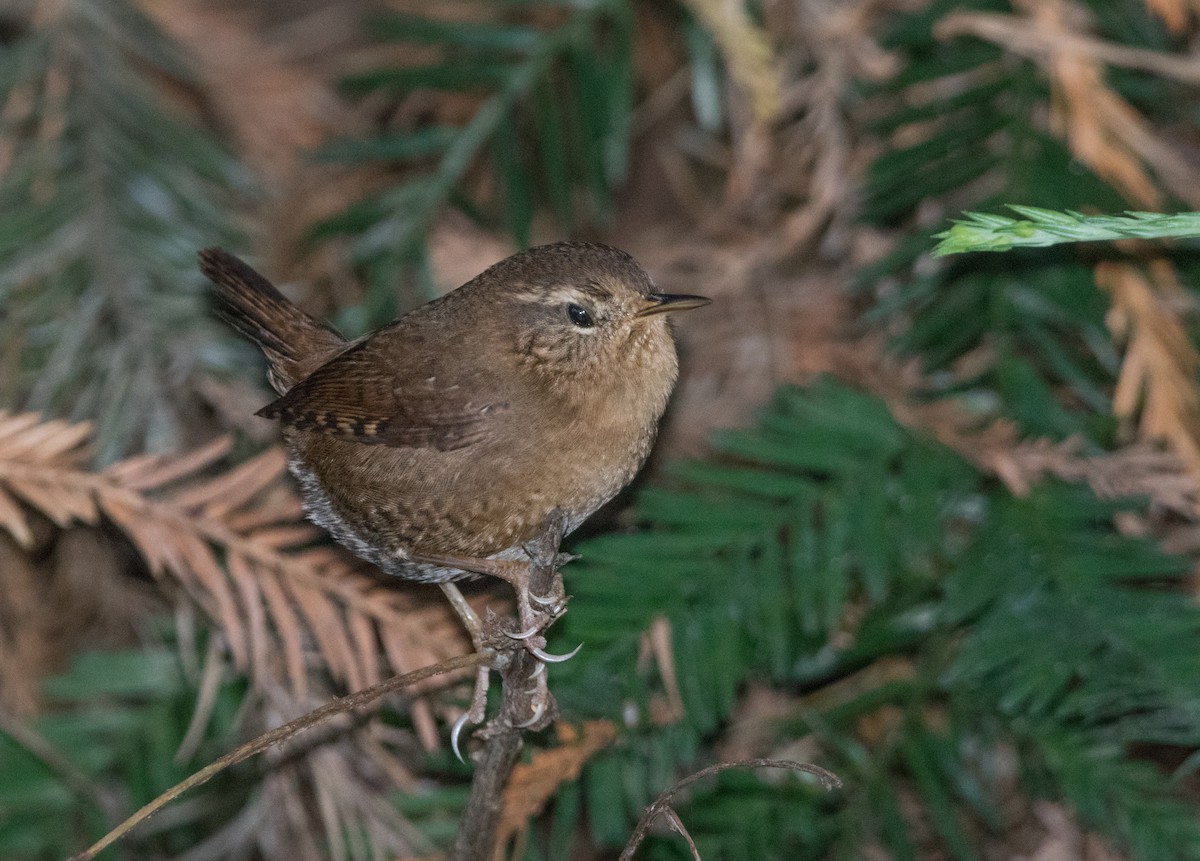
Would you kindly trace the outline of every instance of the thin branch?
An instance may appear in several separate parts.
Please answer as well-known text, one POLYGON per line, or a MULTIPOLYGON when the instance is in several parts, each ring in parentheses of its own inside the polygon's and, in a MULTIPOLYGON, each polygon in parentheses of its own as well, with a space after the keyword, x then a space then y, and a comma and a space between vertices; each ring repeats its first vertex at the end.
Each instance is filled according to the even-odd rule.
POLYGON ((1200 65, 1194 57, 1182 57, 1161 52, 1135 48, 1076 33, 1053 32, 1046 33, 1037 28, 1028 26, 1028 20, 1018 16, 994 13, 972 13, 961 12, 948 15, 935 25, 934 34, 938 39, 945 40, 964 35, 974 36, 998 44, 1024 56, 1035 56, 1059 52, 1075 52, 1109 65, 1137 69, 1192 84, 1200 83, 1200 65))
MULTIPOLYGON (((763 759, 759 758, 718 764, 710 766, 684 778, 662 793, 645 809, 618 861, 632 861, 635 852, 647 835, 654 820, 662 814, 674 818, 677 831, 682 824, 670 806, 672 798, 685 788, 705 778, 727 770, 746 768, 777 768, 810 774, 816 777, 826 790, 839 789, 843 784, 835 775, 819 766, 787 760, 763 759)), ((682 832, 695 853, 695 847, 686 831, 682 832)))
POLYGON ((162 794, 139 810, 85 851, 72 857, 69 861, 91 861, 99 853, 183 793, 206 782, 222 771, 298 734, 332 717, 366 706, 386 694, 402 689, 429 678, 459 669, 478 666, 490 660, 491 656, 479 652, 454 657, 403 675, 395 676, 376 685, 333 700, 325 705, 259 736, 220 758, 162 794))
POLYGON ((693 839, 675 810, 668 806, 663 813, 674 830, 684 838, 688 845, 693 861, 702 861, 698 848, 693 839))

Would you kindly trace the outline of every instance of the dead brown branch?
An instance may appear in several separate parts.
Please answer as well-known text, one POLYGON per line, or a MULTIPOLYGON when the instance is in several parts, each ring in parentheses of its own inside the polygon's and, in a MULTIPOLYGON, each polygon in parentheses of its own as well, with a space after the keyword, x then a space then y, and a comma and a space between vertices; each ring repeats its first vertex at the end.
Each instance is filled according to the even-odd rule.
POLYGON ((1029 26, 1028 20, 1019 16, 996 13, 954 12, 940 20, 934 28, 935 37, 946 40, 960 36, 969 35, 1002 45, 1010 50, 1028 57, 1050 56, 1062 52, 1076 53, 1107 65, 1143 70, 1187 83, 1200 83, 1200 57, 1182 57, 1144 49, 1133 48, 1076 32, 1040 29, 1029 26))
POLYGON ((940 21, 934 32, 941 38, 969 34, 991 41, 1038 62, 1045 69, 1052 87, 1052 126, 1066 140, 1072 152, 1140 209, 1154 209, 1162 206, 1161 184, 1200 206, 1200 196, 1193 190, 1198 180, 1196 172, 1176 149, 1157 134, 1147 119, 1103 81, 1105 64, 1138 68, 1192 83, 1200 80, 1200 64, 1195 60, 1126 47, 1078 34, 1089 22, 1088 10, 1068 0, 1040 0, 1015 4, 1027 14, 1020 16, 974 13, 955 13, 940 21), (1145 169, 1150 166, 1162 180, 1157 186, 1145 169))
POLYGON ((1136 422, 1138 437, 1167 442, 1193 472, 1200 472, 1200 394, 1195 383, 1200 357, 1177 309, 1185 305, 1187 297, 1167 259, 1150 260, 1145 270, 1126 262, 1102 262, 1096 266, 1096 284, 1110 294, 1112 305, 1107 319, 1115 338, 1125 342, 1125 352, 1113 397, 1113 414, 1128 423, 1136 422))
POLYGON ((378 681, 385 661, 398 673, 465 650, 463 636, 440 602, 422 606, 401 590, 387 588, 341 551, 311 544, 320 532, 304 520, 299 501, 284 479, 285 458, 274 448, 224 472, 215 469, 230 447, 229 439, 221 439, 179 457, 138 456, 96 473, 84 466, 89 426, 0 413, 0 526, 25 547, 34 539, 24 502, 62 528, 77 522, 94 526, 105 516, 126 534, 157 578, 178 584, 219 624, 236 667, 259 680, 274 677, 273 662, 282 654, 284 671, 300 701, 305 698, 309 682, 305 647, 311 638, 332 676, 356 690, 378 681))

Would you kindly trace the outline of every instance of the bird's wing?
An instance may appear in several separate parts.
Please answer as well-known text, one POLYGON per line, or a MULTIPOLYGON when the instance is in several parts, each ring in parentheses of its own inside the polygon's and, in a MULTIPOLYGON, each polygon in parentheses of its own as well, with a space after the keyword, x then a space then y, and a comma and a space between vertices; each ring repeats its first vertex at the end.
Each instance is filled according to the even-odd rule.
POLYGON ((407 346, 385 331, 349 348, 290 389, 286 394, 259 411, 258 415, 280 420, 285 427, 331 435, 360 443, 398 447, 433 448, 444 451, 465 448, 487 438, 496 414, 510 406, 497 395, 484 369, 470 370, 460 363, 437 361, 437 354, 407 346))

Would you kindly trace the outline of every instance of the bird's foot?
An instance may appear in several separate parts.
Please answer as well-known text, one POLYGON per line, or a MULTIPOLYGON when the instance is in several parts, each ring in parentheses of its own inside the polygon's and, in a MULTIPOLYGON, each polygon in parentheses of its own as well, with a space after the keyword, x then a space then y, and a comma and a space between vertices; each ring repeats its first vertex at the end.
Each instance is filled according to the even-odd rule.
MULTIPOLYGON (((451 731, 451 746, 454 754, 460 761, 464 761, 460 747, 461 733, 467 725, 481 725, 486 717, 487 695, 490 684, 490 666, 486 664, 477 668, 475 685, 470 708, 455 721, 451 731)), ((469 634, 476 653, 495 652, 494 648, 488 642, 489 638, 482 622, 453 583, 442 583, 441 587, 469 634)))
POLYGON ((556 702, 548 687, 546 664, 525 654, 515 653, 509 663, 501 672, 506 687, 500 710, 476 735, 485 739, 497 733, 512 729, 539 731, 549 726, 558 714, 556 702))
MULTIPOLYGON (((522 629, 513 637, 529 643, 565 613, 567 605, 567 597, 558 566, 576 557, 561 553, 556 556, 554 574, 546 595, 534 595, 531 585, 532 560, 476 559, 441 555, 413 553, 411 558, 416 561, 492 576, 509 583, 516 594, 518 621, 522 629)), ((479 645, 480 626, 478 620, 453 584, 443 584, 443 588, 471 633, 473 642, 479 645)), ((534 644, 530 648, 544 648, 544 643, 534 644)))
POLYGON ((471 707, 460 716, 452 726, 450 740, 453 753, 460 762, 465 762, 460 747, 460 737, 463 729, 469 725, 477 726, 483 723, 486 716, 487 696, 490 683, 490 669, 487 665, 477 668, 476 680, 473 694, 471 707))
POLYGON ((565 661, 575 656, 582 647, 582 643, 569 653, 562 655, 551 654, 544 651, 546 643, 545 639, 541 634, 542 628, 535 624, 522 631, 516 632, 505 631, 504 635, 513 640, 521 641, 530 652, 541 661, 545 663, 557 663, 565 661))
POLYGON ((561 663, 571 659, 582 649, 583 643, 579 643, 574 649, 567 653, 563 654, 555 654, 546 652, 543 647, 530 647, 529 650, 531 654, 544 664, 547 663, 561 663))
POLYGON ((530 564, 522 562, 511 563, 503 577, 514 589, 517 599, 518 621, 522 630, 506 634, 511 638, 520 640, 528 651, 542 663, 557 663, 570 659, 578 652, 582 644, 564 656, 545 652, 546 640, 542 633, 566 612, 567 600, 561 575, 556 575, 546 596, 533 594, 530 584, 530 564))
POLYGON ((541 722, 547 715, 553 705, 553 699, 548 689, 546 668, 545 663, 538 663, 530 677, 534 680, 534 687, 528 693, 531 715, 527 720, 514 724, 515 728, 523 729, 530 728, 542 728, 541 722))
POLYGON ((516 594, 518 630, 509 630, 511 622, 489 616, 486 622, 480 620, 453 583, 440 584, 468 631, 476 652, 491 654, 491 662, 478 670, 471 706, 452 726, 451 745, 456 756, 462 761, 461 734, 468 725, 481 725, 485 719, 491 668, 500 671, 507 683, 512 672, 517 671, 517 677, 532 682, 532 686, 522 692, 515 705, 505 708, 476 734, 485 736, 501 726, 537 730, 547 726, 557 710, 547 684, 546 664, 570 660, 582 647, 582 643, 566 655, 547 653, 544 631, 566 612, 567 598, 558 566, 574 558, 567 554, 556 554, 550 578, 546 578, 544 567, 539 589, 545 594, 534 594, 531 583, 535 559, 531 552, 529 561, 465 558, 434 555, 412 555, 415 560, 499 578, 509 583, 516 594), (518 670, 518 666, 527 667, 529 658, 518 658, 517 642, 535 662, 531 670, 518 670))

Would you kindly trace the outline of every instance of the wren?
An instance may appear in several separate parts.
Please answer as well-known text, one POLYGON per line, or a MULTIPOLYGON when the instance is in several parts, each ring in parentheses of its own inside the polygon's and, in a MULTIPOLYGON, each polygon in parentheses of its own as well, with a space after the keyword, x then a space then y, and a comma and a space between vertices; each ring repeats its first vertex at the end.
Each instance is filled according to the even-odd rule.
POLYGON ((271 384, 282 395, 257 413, 281 422, 291 470, 299 481, 310 517, 356 554, 395 576, 443 585, 475 638, 479 626, 452 582, 481 572, 504 578, 516 588, 522 625, 537 623, 526 583, 523 545, 533 540, 551 516, 560 516, 570 532, 626 485, 645 462, 679 370, 668 314, 709 304, 705 297, 658 293, 647 273, 628 254, 602 244, 561 243, 532 248, 501 261, 462 286, 354 342, 300 310, 254 270, 228 252, 213 248, 200 252, 201 269, 216 285, 217 313, 263 349, 271 384))
POLYGON ((298 309, 252 268, 218 248, 201 252, 201 269, 217 284, 218 314, 260 345, 268 360, 270 382, 283 395, 257 413, 280 421, 312 518, 355 552, 392 574, 429 583, 461 579, 463 570, 416 560, 422 553, 467 559, 515 558, 556 509, 566 513, 569 532, 626 485, 645 462, 678 373, 677 354, 665 313, 707 305, 705 297, 657 294, 647 273, 626 253, 599 244, 562 243, 529 249, 494 265, 468 283, 352 343, 298 309))

